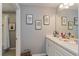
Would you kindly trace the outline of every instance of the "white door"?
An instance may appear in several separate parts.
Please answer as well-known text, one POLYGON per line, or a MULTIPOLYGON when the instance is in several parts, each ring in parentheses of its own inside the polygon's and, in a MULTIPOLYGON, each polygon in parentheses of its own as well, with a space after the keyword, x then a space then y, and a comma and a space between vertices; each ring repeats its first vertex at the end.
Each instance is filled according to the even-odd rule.
POLYGON ((9 25, 8 20, 9 22, 9 16, 7 15, 5 15, 3 19, 4 20, 3 23, 4 27, 3 25, 3 34, 2 32, 3 36, 2 45, 4 50, 8 49, 10 46, 9 33, 9 25))
POLYGON ((21 35, 20 37, 21 33, 20 35, 21 29, 21 22, 20 24, 21 21, 20 16, 21 18, 20 13, 20 8, 19 4, 16 4, 16 56, 20 56, 21 52, 21 48, 20 45, 21 47, 20 43, 21 35))
POLYGON ((2 4, 0 2, 0 57, 2 54, 2 4))

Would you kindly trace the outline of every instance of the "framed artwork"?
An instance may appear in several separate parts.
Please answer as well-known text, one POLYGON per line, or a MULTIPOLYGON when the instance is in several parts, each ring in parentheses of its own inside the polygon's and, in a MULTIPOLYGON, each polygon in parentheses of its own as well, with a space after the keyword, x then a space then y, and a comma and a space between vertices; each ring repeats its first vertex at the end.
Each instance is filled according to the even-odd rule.
POLYGON ((41 30, 42 26, 41 20, 36 20, 35 23, 35 29, 37 30, 41 30))
POLYGON ((67 25, 67 17, 63 16, 62 18, 61 16, 61 24, 63 25, 67 25))
POLYGON ((68 30, 72 30, 73 28, 73 21, 69 21, 68 24, 68 30))
POLYGON ((50 17, 48 15, 44 15, 46 16, 43 16, 43 24, 45 25, 49 25, 50 21, 50 17))
POLYGON ((26 15, 26 24, 30 25, 33 24, 33 17, 30 13, 29 15, 26 15))
POLYGON ((9 24, 9 30, 15 30, 15 24, 9 24))
POLYGON ((78 26, 78 17, 74 17, 74 25, 78 26))

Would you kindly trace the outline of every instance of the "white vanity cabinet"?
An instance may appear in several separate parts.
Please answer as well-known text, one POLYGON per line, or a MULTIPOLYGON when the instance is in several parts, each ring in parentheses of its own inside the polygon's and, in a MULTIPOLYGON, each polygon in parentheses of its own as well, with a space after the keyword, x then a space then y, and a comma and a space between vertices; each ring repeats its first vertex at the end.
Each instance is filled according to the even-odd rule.
POLYGON ((48 56, 75 56, 73 54, 59 45, 53 41, 48 38, 46 38, 46 52, 48 56))

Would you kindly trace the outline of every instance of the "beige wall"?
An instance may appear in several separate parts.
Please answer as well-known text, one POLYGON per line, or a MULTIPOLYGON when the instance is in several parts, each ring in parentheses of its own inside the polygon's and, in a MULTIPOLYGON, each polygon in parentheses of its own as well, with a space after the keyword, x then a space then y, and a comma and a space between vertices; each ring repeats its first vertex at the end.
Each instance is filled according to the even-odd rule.
POLYGON ((30 6, 24 5, 26 6, 21 6, 21 51, 24 51, 26 49, 31 49, 32 53, 38 54, 41 53, 45 53, 46 52, 45 49, 46 51, 45 44, 45 38, 46 34, 53 34, 53 31, 55 31, 55 15, 56 9, 55 8, 40 6, 30 6), (33 24, 31 25, 27 25, 26 22, 26 14, 32 14, 33 16, 33 24), (42 22, 42 29, 40 30, 35 30, 35 20, 41 20, 42 22), (43 16, 45 15, 49 15, 50 17, 50 24, 48 25, 44 25, 43 22, 43 16))

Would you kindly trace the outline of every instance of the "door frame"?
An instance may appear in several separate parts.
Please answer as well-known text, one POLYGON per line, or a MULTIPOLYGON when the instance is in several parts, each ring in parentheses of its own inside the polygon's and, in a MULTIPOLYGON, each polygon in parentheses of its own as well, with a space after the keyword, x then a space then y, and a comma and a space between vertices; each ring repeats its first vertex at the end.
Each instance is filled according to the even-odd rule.
POLYGON ((79 55, 79 3, 78 5, 78 57, 79 55))
MULTIPOLYGON (((20 43, 21 37, 21 24, 20 11, 20 5, 17 3, 13 5, 17 6, 16 7, 16 56, 20 56, 21 52, 21 41, 20 43)), ((2 56, 2 3, 0 3, 0 56, 2 56)))
POLYGON ((0 3, 0 56, 2 56, 2 3, 0 3))
POLYGON ((20 6, 17 2, 15 5, 16 5, 16 56, 20 56, 21 54, 21 17, 20 10, 20 6))

